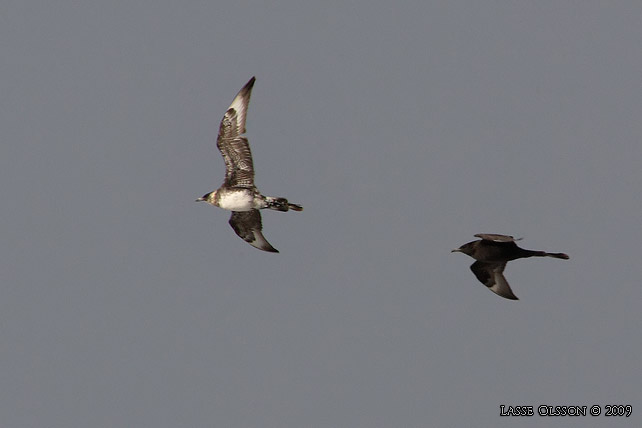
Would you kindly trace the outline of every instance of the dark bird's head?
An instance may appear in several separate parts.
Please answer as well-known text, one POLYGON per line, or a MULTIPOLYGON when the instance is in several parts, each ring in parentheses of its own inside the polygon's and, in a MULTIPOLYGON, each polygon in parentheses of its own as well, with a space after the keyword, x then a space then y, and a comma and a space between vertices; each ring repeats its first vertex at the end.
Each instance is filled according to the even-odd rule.
POLYGON ((215 199, 217 191, 213 191, 200 197, 196 199, 196 202, 203 201, 208 202, 206 203, 214 204, 215 199))
POLYGON ((474 241, 467 243, 456 249, 454 249, 450 252, 459 252, 463 253, 472 257, 476 250, 476 246, 475 244, 480 241, 474 241))

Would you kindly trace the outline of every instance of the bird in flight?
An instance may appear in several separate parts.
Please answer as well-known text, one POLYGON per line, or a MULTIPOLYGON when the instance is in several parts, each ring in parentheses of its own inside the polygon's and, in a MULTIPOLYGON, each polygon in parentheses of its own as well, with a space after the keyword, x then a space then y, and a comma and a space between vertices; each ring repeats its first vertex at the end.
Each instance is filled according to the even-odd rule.
POLYGON ((460 248, 452 250, 452 252, 461 252, 470 256, 476 260, 470 267, 477 279, 495 293, 502 297, 513 300, 518 300, 511 289, 503 274, 507 262, 516 259, 532 257, 550 257, 562 259, 569 259, 569 255, 562 253, 552 253, 523 249, 514 244, 517 239, 510 236, 495 234, 476 234, 474 236, 482 239, 464 244, 460 248))
POLYGON ((243 135, 246 131, 246 116, 252 89, 256 78, 252 77, 244 87, 237 94, 221 121, 217 141, 217 146, 225 162, 226 170, 224 182, 218 189, 204 195, 195 201, 204 201, 215 206, 232 211, 229 223, 238 236, 256 248, 265 251, 279 253, 266 239, 262 233, 262 224, 260 210, 265 208, 278 211, 302 211, 302 206, 290 203, 286 198, 265 196, 260 193, 254 183, 254 170, 252 157, 247 137, 243 135))

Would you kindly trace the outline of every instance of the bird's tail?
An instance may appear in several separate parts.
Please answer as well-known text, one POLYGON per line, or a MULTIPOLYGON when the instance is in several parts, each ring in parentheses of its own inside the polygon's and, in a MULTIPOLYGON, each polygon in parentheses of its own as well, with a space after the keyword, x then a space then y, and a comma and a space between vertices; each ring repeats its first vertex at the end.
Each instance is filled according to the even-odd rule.
POLYGON ((569 258, 568 254, 562 253, 550 253, 542 251, 537 251, 527 250, 529 254, 528 253, 527 257, 535 256, 533 257, 549 257, 568 260, 569 258))
POLYGON ((568 260, 569 258, 569 256, 567 254, 563 253, 547 253, 545 254, 547 257, 551 257, 555 258, 568 260))
POLYGON ((291 209, 295 211, 302 211, 303 207, 299 205, 290 203, 286 198, 278 197, 272 197, 266 196, 265 200, 267 204, 267 208, 273 210, 281 211, 285 212, 291 209))

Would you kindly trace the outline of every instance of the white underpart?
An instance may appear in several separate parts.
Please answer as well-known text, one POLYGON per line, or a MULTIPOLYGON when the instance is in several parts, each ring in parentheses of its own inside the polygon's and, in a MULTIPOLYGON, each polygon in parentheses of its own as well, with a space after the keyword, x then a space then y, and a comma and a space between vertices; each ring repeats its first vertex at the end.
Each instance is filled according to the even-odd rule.
POLYGON ((249 211, 254 208, 254 199, 253 195, 248 192, 242 192, 228 192, 220 196, 218 203, 219 207, 227 210, 236 211, 249 211))

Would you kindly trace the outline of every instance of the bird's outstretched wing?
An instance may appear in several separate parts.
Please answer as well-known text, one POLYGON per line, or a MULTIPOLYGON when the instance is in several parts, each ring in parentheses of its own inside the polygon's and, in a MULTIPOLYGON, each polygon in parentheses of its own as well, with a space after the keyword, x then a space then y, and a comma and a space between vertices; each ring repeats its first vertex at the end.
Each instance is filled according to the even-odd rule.
POLYGON ((471 265, 470 268, 479 281, 489 288, 492 291, 498 295, 507 299, 518 300, 511 289, 503 274, 503 272, 506 266, 506 262, 502 263, 488 263, 477 261, 471 265))
POLYGON ((265 238, 262 233, 262 226, 261 215, 258 209, 253 209, 253 210, 241 212, 233 211, 229 221, 230 226, 232 227, 237 235, 254 247, 264 251, 278 253, 278 252, 265 238))
POLYGON ((252 157, 248 141, 246 137, 242 135, 246 132, 245 124, 247 111, 253 85, 256 77, 252 77, 248 82, 238 93, 221 121, 217 141, 217 146, 223 157, 226 167, 224 187, 235 187, 254 188, 254 171, 252 157))
POLYGON ((520 238, 515 238, 512 236, 497 234, 476 234, 473 236, 480 238, 484 240, 499 242, 514 242, 522 239, 520 238))

